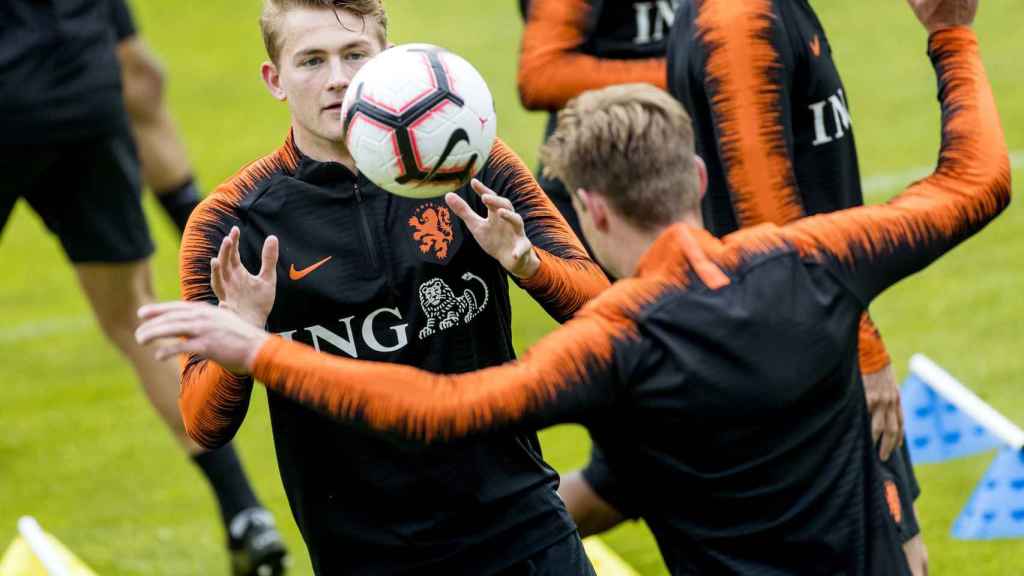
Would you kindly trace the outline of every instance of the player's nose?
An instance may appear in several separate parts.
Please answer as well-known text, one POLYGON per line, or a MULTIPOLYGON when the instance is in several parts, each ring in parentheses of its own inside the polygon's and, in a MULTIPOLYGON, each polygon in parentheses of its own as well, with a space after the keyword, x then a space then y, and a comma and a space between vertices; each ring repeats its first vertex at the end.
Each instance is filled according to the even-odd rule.
POLYGON ((348 68, 340 59, 332 58, 329 64, 329 77, 327 82, 326 89, 330 91, 340 91, 345 89, 349 84, 352 74, 348 68))

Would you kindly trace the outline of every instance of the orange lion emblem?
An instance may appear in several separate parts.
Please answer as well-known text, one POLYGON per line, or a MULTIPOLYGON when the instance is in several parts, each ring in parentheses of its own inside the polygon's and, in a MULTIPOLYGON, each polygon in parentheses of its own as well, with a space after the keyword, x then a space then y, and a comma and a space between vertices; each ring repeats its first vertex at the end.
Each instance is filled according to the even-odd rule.
POLYGON ((413 239, 419 242, 419 249, 425 255, 432 250, 436 258, 442 262, 447 256, 449 247, 454 237, 450 211, 447 207, 432 205, 427 205, 419 208, 413 216, 409 218, 408 223, 414 230, 413 239))

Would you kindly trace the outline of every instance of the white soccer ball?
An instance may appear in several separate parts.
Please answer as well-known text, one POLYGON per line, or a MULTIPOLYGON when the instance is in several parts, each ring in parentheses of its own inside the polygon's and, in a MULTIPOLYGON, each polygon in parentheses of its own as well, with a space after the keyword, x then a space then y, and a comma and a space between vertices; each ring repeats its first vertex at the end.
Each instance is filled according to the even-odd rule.
POLYGON ((439 47, 425 44, 408 44, 390 48, 366 63, 352 79, 343 101, 341 115, 346 143, 359 171, 375 184, 396 195, 415 198, 428 198, 442 195, 463 185, 481 169, 489 154, 496 135, 496 118, 492 96, 485 81, 475 68, 464 59, 439 47))

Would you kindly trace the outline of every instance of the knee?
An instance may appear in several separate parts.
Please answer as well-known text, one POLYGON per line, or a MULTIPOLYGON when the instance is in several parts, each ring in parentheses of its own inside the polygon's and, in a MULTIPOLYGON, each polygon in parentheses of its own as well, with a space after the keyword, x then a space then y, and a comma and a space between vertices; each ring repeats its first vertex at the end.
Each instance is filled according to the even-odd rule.
POLYGON ((121 64, 124 100, 127 111, 134 122, 144 122, 156 116, 163 104, 166 76, 161 65, 139 40, 131 40, 120 48, 121 64))

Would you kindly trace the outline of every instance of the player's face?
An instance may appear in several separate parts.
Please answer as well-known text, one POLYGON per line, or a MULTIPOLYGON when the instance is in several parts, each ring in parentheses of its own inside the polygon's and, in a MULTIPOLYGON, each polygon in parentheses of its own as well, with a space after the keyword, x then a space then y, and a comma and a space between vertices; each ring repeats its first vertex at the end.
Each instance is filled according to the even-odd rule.
POLYGON ((381 26, 373 19, 361 17, 345 10, 331 10, 308 8, 298 8, 289 11, 283 16, 280 29, 282 45, 277 68, 280 89, 288 103, 292 115, 294 128, 318 139, 336 144, 341 143, 343 139, 340 111, 343 98, 351 80, 362 65, 384 49, 381 26))

